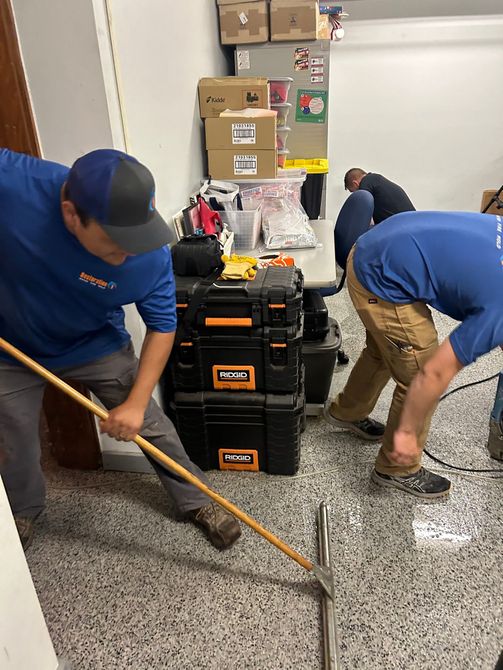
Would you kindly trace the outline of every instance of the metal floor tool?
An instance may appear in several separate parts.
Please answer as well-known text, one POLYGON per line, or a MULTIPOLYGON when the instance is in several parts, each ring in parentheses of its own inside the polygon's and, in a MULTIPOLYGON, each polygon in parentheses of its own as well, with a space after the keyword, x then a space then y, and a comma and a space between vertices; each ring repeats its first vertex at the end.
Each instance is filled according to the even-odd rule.
MULTIPOLYGON (((315 577, 322 586, 327 597, 333 599, 333 582, 331 569, 322 565, 317 565, 305 558, 288 545, 266 529, 236 506, 207 486, 191 473, 167 456, 148 441, 137 434, 133 441, 144 451, 165 467, 195 486, 209 497, 228 511, 296 562, 315 577)), ((108 418, 108 412, 97 405, 15 347, 0 337, 0 348, 51 383, 102 419, 108 418)))
POLYGON ((324 645, 324 666, 325 670, 340 670, 340 651, 337 630, 337 625, 335 607, 335 586, 333 575, 332 563, 330 546, 329 507, 326 502, 321 502, 319 506, 317 519, 318 531, 318 539, 320 563, 325 571, 329 572, 329 579, 331 586, 331 592, 330 597, 325 591, 323 595, 323 608, 322 612, 324 645))

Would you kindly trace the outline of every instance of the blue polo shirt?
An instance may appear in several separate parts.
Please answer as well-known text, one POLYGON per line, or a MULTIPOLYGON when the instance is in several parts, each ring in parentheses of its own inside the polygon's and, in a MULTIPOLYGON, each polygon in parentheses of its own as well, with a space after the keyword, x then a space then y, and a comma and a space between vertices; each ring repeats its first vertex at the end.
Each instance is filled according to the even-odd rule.
POLYGON ((393 303, 405 304, 417 301, 424 302, 461 323, 450 335, 450 342, 457 357, 464 366, 472 363, 480 356, 503 344, 503 219, 499 216, 474 213, 426 212, 422 211, 401 213, 391 217, 366 233, 357 241, 354 259, 355 274, 362 285, 381 299, 393 303))
MULTIPOLYGON (((176 330, 175 287, 169 250, 165 248, 129 258, 120 266, 112 266, 89 253, 67 229, 62 218, 60 206, 61 188, 68 175, 68 167, 2 149, 0 153, 0 336, 45 366, 52 368, 80 365, 113 353, 128 343, 130 336, 125 328, 123 305, 135 304, 148 329, 159 332, 172 332, 176 330)), ((0 350, 0 357, 13 363, 11 358, 0 350)))

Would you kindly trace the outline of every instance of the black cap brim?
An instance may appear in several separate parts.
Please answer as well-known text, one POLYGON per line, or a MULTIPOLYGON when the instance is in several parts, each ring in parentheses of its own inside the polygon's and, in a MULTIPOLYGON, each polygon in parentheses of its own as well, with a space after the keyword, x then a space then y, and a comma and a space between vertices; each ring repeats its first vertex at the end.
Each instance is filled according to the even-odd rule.
POLYGON ((156 210, 155 211, 148 222, 137 226, 112 226, 99 223, 109 237, 125 251, 132 254, 140 254, 155 250, 169 244, 174 238, 173 234, 168 225, 156 210))

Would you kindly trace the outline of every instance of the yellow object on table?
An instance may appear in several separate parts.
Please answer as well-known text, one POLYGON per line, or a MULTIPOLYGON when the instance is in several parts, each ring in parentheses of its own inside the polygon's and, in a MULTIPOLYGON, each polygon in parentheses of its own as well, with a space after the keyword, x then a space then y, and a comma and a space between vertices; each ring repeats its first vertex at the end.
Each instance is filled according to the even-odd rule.
POLYGON ((223 255, 222 260, 225 264, 224 270, 222 271, 221 278, 224 279, 234 280, 239 279, 253 279, 256 274, 256 269, 253 268, 257 263, 257 259, 252 257, 243 256, 232 254, 231 256, 223 255))

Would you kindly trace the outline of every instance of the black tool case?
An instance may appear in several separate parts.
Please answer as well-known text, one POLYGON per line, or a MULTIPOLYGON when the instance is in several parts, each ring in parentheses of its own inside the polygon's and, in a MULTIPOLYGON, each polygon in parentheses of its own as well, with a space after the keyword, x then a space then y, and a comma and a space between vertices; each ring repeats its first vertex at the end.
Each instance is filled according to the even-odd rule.
POLYGON ((328 398, 338 352, 340 348, 342 339, 339 325, 336 320, 329 318, 329 332, 326 338, 322 341, 303 342, 302 351, 305 367, 305 384, 306 402, 309 404, 324 404, 328 398))
POLYGON ((173 348, 168 369, 172 377, 173 387, 180 391, 221 390, 252 391, 275 393, 293 393, 298 389, 302 351, 302 330, 296 325, 279 328, 271 328, 267 326, 263 328, 241 329, 234 335, 194 334, 185 337, 173 348))
POLYGON ((324 299, 318 291, 314 290, 305 290, 303 296, 304 326, 303 335, 304 341, 321 341, 325 339, 329 332, 329 324, 328 309, 324 299))
POLYGON ((292 475, 297 472, 300 458, 300 437, 305 408, 305 398, 303 389, 297 394, 265 394, 245 392, 241 393, 217 391, 191 393, 177 392, 174 396, 177 428, 184 447, 192 461, 204 470, 219 469, 262 471, 272 474, 292 475))
MULTIPOLYGON (((207 330, 217 333, 220 329, 231 334, 242 328, 279 327, 301 324, 302 306, 303 276, 301 271, 294 267, 270 267, 258 270, 254 280, 216 280, 205 292, 203 296, 196 298, 201 301, 190 327, 200 333, 207 330)), ((176 299, 179 322, 183 317, 199 284, 199 278, 176 276, 176 299)))

